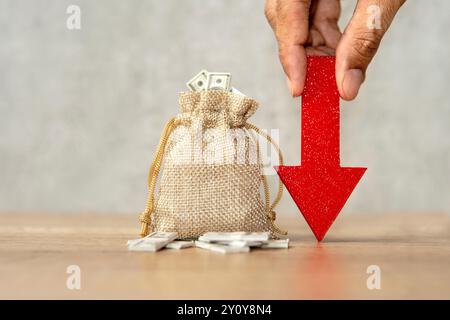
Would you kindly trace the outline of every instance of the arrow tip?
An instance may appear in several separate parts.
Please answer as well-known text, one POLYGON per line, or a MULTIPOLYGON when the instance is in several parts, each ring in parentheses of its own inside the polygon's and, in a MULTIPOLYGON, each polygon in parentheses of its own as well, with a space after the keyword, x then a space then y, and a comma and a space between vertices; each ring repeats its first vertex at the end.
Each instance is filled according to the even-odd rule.
POLYGON ((325 166, 317 167, 301 165, 303 166, 279 166, 275 167, 278 174, 307 222, 318 241, 322 241, 324 237, 343 207, 366 170, 366 168, 329 167, 325 166))

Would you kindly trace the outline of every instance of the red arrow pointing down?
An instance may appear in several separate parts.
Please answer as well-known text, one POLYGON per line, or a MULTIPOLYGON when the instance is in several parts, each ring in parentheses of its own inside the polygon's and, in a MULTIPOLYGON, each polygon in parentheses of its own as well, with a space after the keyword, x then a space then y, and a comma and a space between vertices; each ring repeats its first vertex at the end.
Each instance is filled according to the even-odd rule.
POLYGON ((309 225, 318 241, 322 240, 366 170, 367 168, 340 167, 340 135, 339 131, 340 125, 339 94, 337 88, 335 76, 335 57, 323 56, 308 56, 307 61, 307 70, 305 86, 302 96, 302 103, 301 162, 301 166, 277 166, 275 169, 309 225))

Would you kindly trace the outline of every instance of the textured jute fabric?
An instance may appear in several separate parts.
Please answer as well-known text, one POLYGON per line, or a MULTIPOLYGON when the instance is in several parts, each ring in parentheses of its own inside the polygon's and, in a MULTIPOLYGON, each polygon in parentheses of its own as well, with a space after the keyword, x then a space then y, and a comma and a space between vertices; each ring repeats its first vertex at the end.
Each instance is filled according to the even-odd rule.
POLYGON ((171 131, 164 149, 162 164, 162 173, 153 211, 150 217, 152 231, 173 231, 178 233, 179 238, 195 238, 206 232, 215 231, 249 231, 253 232, 266 231, 273 232, 270 215, 261 197, 262 179, 262 168, 259 152, 258 140, 255 133, 245 127, 246 121, 257 109, 257 102, 250 98, 223 91, 182 92, 179 99, 181 111, 174 119, 175 128, 171 131))

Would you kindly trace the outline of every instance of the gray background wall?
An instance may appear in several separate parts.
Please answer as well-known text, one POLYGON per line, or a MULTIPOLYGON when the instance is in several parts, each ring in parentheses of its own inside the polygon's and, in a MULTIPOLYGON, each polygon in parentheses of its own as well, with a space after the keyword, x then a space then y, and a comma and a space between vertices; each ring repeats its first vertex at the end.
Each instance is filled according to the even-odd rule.
MULTIPOLYGON (((22 211, 85 212, 140 212, 145 204, 147 169, 165 121, 177 112, 177 92, 184 90, 184 83, 202 68, 233 73, 233 85, 262 104, 252 121, 264 128, 279 128, 281 144, 288 164, 299 164, 300 145, 299 100, 290 99, 278 58, 274 37, 263 15, 263 1, 251 0, 206 1, 202 0, 173 1, 120 0, 72 1, 52 0, 0 0, 0 212, 22 211), (80 5, 82 12, 82 30, 70 32, 66 27, 66 7, 71 4, 80 5)), ((450 211, 450 103, 449 96, 450 46, 448 41, 450 2, 443 0, 410 0, 402 9, 384 40, 380 51, 369 70, 367 81, 354 102, 342 104, 342 165, 367 166, 369 169, 344 210, 365 213, 450 211)), ((343 25, 352 12, 355 1, 343 1, 343 25)), ((287 195, 281 204, 282 211, 294 214, 297 210, 287 195)))

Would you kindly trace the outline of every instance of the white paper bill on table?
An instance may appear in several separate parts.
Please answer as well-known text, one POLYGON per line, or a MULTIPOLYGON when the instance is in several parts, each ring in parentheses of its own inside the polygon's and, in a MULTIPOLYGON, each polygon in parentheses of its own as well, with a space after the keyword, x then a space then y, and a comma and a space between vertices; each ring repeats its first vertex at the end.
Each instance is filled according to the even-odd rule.
POLYGON ((238 240, 235 240, 231 241, 225 241, 215 242, 215 243, 224 245, 228 245, 234 247, 259 247, 265 242, 259 241, 254 241, 238 240))
POLYGON ((232 246, 213 243, 206 242, 202 241, 195 241, 195 245, 196 247, 216 252, 223 253, 245 253, 250 251, 250 247, 232 247, 232 246))
POLYGON ((129 240, 127 242, 127 246, 132 246, 144 241, 144 239, 148 238, 154 235, 157 232, 152 232, 147 235, 147 236, 135 239, 129 240))
POLYGON ((208 71, 206 70, 202 70, 190 80, 186 83, 187 87, 192 91, 199 91, 206 90, 207 88, 207 83, 208 71))
POLYGON ((194 241, 173 241, 169 243, 165 246, 165 248, 172 249, 183 249, 191 247, 195 246, 194 245, 194 241))
POLYGON ((154 246, 147 246, 139 244, 128 248, 129 251, 148 252, 155 252, 162 248, 157 248, 154 246))
POLYGON ((289 239, 281 239, 279 240, 269 240, 266 242, 262 243, 262 245, 258 248, 267 249, 274 249, 285 248, 289 248, 289 239))
POLYGON ((209 90, 219 90, 230 91, 231 81, 231 74, 229 73, 215 72, 208 72, 207 79, 207 84, 206 89, 209 90))
POLYGON ((232 241, 238 240, 247 241, 268 241, 270 237, 270 232, 208 232, 203 235, 199 237, 199 240, 209 242, 232 241))
POLYGON ((143 241, 144 238, 137 238, 139 239, 135 239, 129 240, 127 242, 127 246, 132 246, 137 244, 143 241))
POLYGON ((177 238, 177 233, 173 232, 153 232, 143 238, 129 241, 128 248, 131 251, 149 251, 151 252, 158 251, 177 238))

